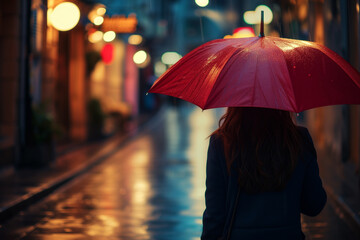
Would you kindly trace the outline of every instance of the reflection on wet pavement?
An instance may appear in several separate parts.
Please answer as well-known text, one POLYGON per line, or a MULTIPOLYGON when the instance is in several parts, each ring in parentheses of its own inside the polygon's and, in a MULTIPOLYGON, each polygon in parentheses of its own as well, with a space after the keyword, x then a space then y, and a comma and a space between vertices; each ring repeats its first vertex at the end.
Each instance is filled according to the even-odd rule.
POLYGON ((207 138, 217 126, 222 110, 212 110, 202 111, 197 108, 180 107, 176 109, 169 109, 161 118, 154 121, 148 129, 113 155, 102 164, 84 176, 76 180, 38 204, 33 206, 21 216, 17 216, 0 228, 0 239, 10 239, 154 239, 158 240, 179 239, 198 239, 201 233, 202 223, 202 213, 204 209, 205 169, 208 140, 207 138), (16 231, 20 226, 23 232, 16 231))

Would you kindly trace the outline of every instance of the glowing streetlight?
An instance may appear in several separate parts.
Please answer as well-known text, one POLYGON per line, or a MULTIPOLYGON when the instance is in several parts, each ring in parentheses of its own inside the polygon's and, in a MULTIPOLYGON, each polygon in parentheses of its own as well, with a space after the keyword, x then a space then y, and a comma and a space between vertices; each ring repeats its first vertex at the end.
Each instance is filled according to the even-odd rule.
POLYGON ((209 4, 209 0, 195 0, 195 3, 200 7, 205 7, 209 4))
POLYGON ((54 28, 60 31, 67 31, 72 29, 76 26, 79 21, 80 17, 80 11, 78 7, 73 3, 69 2, 63 2, 56 6, 51 13, 50 16, 49 20, 54 28))
POLYGON ((166 52, 162 55, 161 59, 162 63, 169 65, 173 65, 174 64, 183 57, 179 54, 175 52, 166 52))
POLYGON ((109 42, 113 41, 116 37, 116 33, 113 31, 109 31, 105 33, 104 32, 103 39, 105 42, 109 42))

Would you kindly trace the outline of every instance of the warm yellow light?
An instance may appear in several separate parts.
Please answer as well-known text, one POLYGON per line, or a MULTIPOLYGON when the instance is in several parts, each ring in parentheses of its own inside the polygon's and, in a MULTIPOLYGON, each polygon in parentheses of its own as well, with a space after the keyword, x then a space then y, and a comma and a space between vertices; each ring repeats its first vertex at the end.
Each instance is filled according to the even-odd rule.
POLYGON ((145 63, 145 62, 147 58, 147 53, 143 50, 141 50, 137 52, 133 55, 133 60, 135 63, 140 65, 141 64, 145 63))
POLYGON ((206 7, 209 3, 209 0, 195 0, 195 2, 198 6, 202 7, 206 7))
POLYGON ((238 31, 233 33, 233 35, 227 35, 223 38, 225 39, 232 38, 243 38, 254 37, 255 35, 253 30, 249 28, 245 27, 241 27, 243 28, 238 28, 238 31))
POLYGON ((105 42, 109 42, 113 41, 116 37, 116 33, 113 31, 109 31, 105 33, 104 32, 103 39, 105 42))
POLYGON ((128 39, 128 43, 132 45, 139 45, 143 40, 142 36, 141 35, 133 34, 135 35, 131 35, 128 39))
POLYGON ((256 19, 255 15, 255 11, 246 11, 243 16, 244 18, 244 20, 246 23, 251 25, 252 24, 257 24, 259 20, 257 19, 256 19))
POLYGON ((102 4, 96 4, 93 8, 88 14, 88 19, 93 23, 95 23, 95 19, 98 17, 103 17, 106 12, 106 9, 104 5, 102 4))
POLYGON ((53 11, 52 7, 51 9, 50 7, 47 11, 47 25, 49 28, 52 24, 51 23, 51 15, 53 11))
POLYGON ((165 72, 167 68, 166 69, 166 65, 159 61, 157 62, 156 62, 154 67, 155 73, 155 75, 159 77, 161 75, 165 72))
POLYGON ((88 38, 89 42, 94 43, 101 41, 103 38, 103 32, 99 31, 97 31, 93 33, 88 36, 88 38))
POLYGON ((95 10, 91 10, 93 11, 90 11, 88 15, 88 19, 93 23, 94 23, 94 20, 97 16, 98 18, 98 16, 95 10))
POLYGON ((78 7, 73 3, 69 2, 63 2, 56 6, 53 10, 50 16, 50 21, 53 27, 60 31, 66 31, 70 30, 76 26, 79 21, 80 17, 80 11, 78 7))
POLYGON ((106 9, 103 7, 99 7, 96 11, 99 16, 103 16, 106 12, 106 9))
POLYGON ((183 57, 179 54, 175 52, 167 52, 162 55, 161 60, 164 64, 172 65, 176 63, 176 62, 182 58, 183 57))
POLYGON ((94 19, 94 24, 99 26, 100 25, 104 22, 104 18, 101 16, 99 16, 94 19))
POLYGON ((244 20, 247 24, 253 25, 256 24, 260 24, 261 20, 261 11, 264 11, 264 23, 267 24, 271 23, 271 22, 273 19, 273 14, 271 10, 268 6, 264 5, 260 5, 254 10, 256 11, 246 11, 243 16, 244 20))

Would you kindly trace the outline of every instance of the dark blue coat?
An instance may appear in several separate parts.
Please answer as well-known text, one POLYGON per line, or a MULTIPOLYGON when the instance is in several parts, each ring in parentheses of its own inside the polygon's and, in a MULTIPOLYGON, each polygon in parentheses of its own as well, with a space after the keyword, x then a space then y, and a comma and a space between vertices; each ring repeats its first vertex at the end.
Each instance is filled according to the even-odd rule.
MULTIPOLYGON (((326 194, 323 188, 319 173, 316 154, 310 134, 306 128, 298 127, 306 141, 303 159, 300 159, 285 189, 279 192, 265 192, 257 194, 247 194, 240 191, 239 203, 237 209, 236 216, 232 230, 231 239, 250 240, 290 240, 303 239, 303 234, 301 230, 300 213, 312 216, 319 214, 323 208, 326 202, 326 194)), ((228 226, 229 219, 227 215, 231 210, 235 202, 237 191, 237 177, 234 173, 229 176, 226 167, 223 144, 221 139, 216 136, 211 136, 209 145, 206 174, 207 173, 205 198, 206 202, 206 207, 203 217, 203 231, 201 239, 218 239, 228 230, 228 226)))

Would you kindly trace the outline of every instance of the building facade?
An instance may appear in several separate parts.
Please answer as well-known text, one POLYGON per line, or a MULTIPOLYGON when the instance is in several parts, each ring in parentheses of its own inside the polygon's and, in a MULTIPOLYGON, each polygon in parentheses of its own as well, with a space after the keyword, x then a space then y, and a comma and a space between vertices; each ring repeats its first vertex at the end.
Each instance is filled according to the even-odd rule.
MULTIPOLYGON (((306 125, 311 133, 319 155, 320 172, 330 199, 339 207, 339 214, 358 231, 358 225, 360 209, 360 107, 356 105, 341 105, 316 108, 302 113, 302 123, 306 125)), ((326 46, 340 55, 350 63, 355 69, 360 70, 360 28, 359 1, 339 0, 299 0, 295 1, 277 1, 281 9, 282 24, 281 28, 283 37, 295 38, 317 42, 326 46)))

